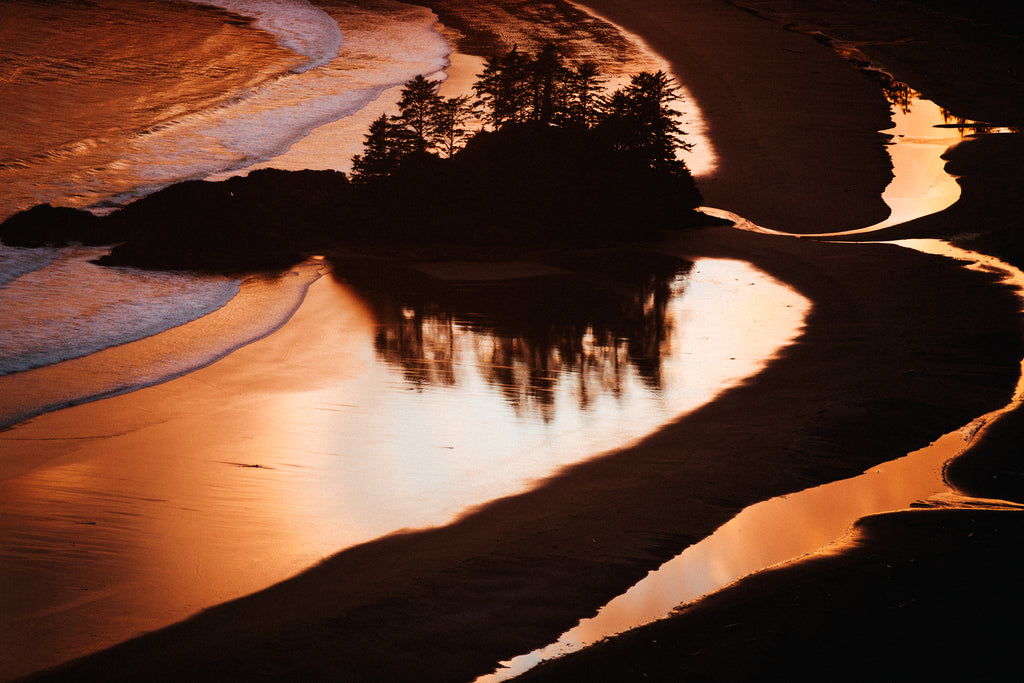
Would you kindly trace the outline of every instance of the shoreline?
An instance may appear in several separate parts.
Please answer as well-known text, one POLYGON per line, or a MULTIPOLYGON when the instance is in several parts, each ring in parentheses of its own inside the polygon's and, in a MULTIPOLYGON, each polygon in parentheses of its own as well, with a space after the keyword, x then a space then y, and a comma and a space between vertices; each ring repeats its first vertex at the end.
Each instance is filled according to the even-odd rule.
POLYGON ((876 85, 842 58, 805 35, 790 32, 718 0, 699 0, 682 9, 668 0, 645 1, 641 12, 624 0, 588 0, 587 5, 635 34, 668 61, 698 103, 717 154, 718 166, 710 176, 697 180, 707 205, 732 211, 765 228, 798 233, 830 232, 872 225, 889 215, 881 196, 892 175, 881 131, 891 126, 889 105, 876 85), (733 46, 724 56, 721 45, 733 46))
POLYGON ((998 385, 1021 348, 1005 348, 1005 365, 971 377, 954 376, 964 359, 960 350, 976 324, 1005 332, 1005 310, 1015 303, 1008 291, 980 310, 973 298, 994 289, 991 276, 893 246, 825 244, 742 233, 726 228, 710 228, 678 238, 671 249, 737 259, 755 252, 758 268, 786 279, 817 302, 803 339, 757 377, 627 449, 571 467, 530 492, 492 502, 448 526, 393 535, 344 551, 296 577, 248 597, 209 609, 189 620, 62 667, 38 680, 77 680, 102 675, 112 680, 222 680, 225 676, 256 680, 284 675, 317 680, 400 680, 415 669, 423 680, 466 680, 491 671, 496 662, 546 644, 684 547, 709 534, 746 504, 860 472, 885 456, 904 453, 949 425, 962 424, 990 406, 996 387, 977 383, 983 377, 998 385), (906 329, 903 322, 922 301, 918 296, 886 297, 887 291, 906 284, 911 292, 927 286, 936 270, 948 277, 932 294, 948 303, 919 328, 906 329), (934 398, 950 391, 959 398, 957 407, 934 398), (920 359, 912 350, 929 347, 940 355, 920 359), (872 372, 842 373, 855 362, 872 372), (836 377, 835 386, 824 388, 820 377, 836 377), (885 425, 886 430, 864 430, 864 425, 885 425))
MULTIPOLYGON (((1024 525, 1018 506, 1024 499, 1018 448, 1024 428, 1024 411, 1013 401, 1006 413, 988 425, 965 452, 945 463, 944 477, 967 501, 927 501, 913 509, 873 515, 858 520, 843 543, 753 574, 678 609, 675 614, 565 657, 546 662, 517 679, 527 681, 604 680, 749 680, 769 678, 818 679, 824 670, 839 680, 867 680, 884 670, 886 677, 915 679, 988 676, 1017 665, 1012 632, 1000 625, 1016 618, 1024 604, 1012 571, 1024 525)), ((960 199, 949 209, 872 233, 844 237, 854 242, 938 237, 1021 266, 1024 254, 1014 234, 1022 210, 1020 197, 1010 189, 1024 179, 1020 157, 1024 142, 1019 134, 986 135, 966 140, 946 151, 947 168, 963 189, 960 199)), ((858 32, 857 3, 848 3, 838 12, 845 24, 823 7, 809 8, 797 2, 739 0, 735 3, 779 24, 796 24, 800 33, 829 35, 830 43, 860 37, 862 50, 885 60, 884 67, 923 93, 939 93, 940 103, 968 115, 989 114, 995 121, 1019 121, 1019 99, 1004 91, 993 78, 967 83, 935 55, 940 40, 918 42, 885 41, 888 34, 932 28, 933 16, 907 27, 889 17, 858 17, 876 29, 858 32)), ((979 57, 957 41, 954 49, 968 62, 979 57)))
MULTIPOLYGON (((109 679, 198 680, 293 678, 362 680, 401 679, 416 670, 423 680, 464 680, 490 671, 496 661, 542 646, 684 546, 709 533, 745 504, 842 476, 903 453, 995 406, 1012 386, 1022 350, 1015 297, 988 274, 967 271, 950 262, 885 245, 837 245, 706 228, 680 234, 662 246, 669 253, 746 259, 809 296, 816 303, 802 341, 757 377, 633 446, 569 469, 530 492, 490 503, 446 527, 392 535, 341 553, 289 581, 41 676, 43 680, 72 680, 100 674, 109 679)), ((863 131, 864 120, 842 117, 840 135, 825 135, 810 147, 791 147, 805 132, 770 126, 758 133, 742 132, 732 117, 749 118, 758 94, 744 91, 750 75, 725 63, 710 79, 705 96, 724 95, 706 116, 721 159, 731 161, 700 188, 756 223, 818 229, 813 206, 792 206, 808 193, 803 181, 780 172, 750 197, 743 194, 759 160, 780 168, 795 167, 824 148, 853 151, 875 137, 863 131), (788 148, 792 158, 771 157, 788 148)), ((822 177, 822 198, 844 196, 842 221, 879 212, 874 187, 886 176, 875 158, 867 178, 822 177)), ((676 18, 691 11, 742 32, 753 25, 709 0, 669 12, 669 3, 651 0, 632 16, 639 23, 662 24, 661 40, 670 41, 665 11, 676 18)), ((800 44, 800 58, 829 71, 837 67, 814 42, 800 44)), ((784 636, 795 626, 771 620, 775 612, 757 608, 766 630, 784 636)), ((758 29, 758 44, 789 54, 791 34, 773 43, 758 29)), ((721 57, 708 43, 696 49, 693 63, 721 57)), ((743 646, 722 638, 718 655, 735 658, 743 646)), ((709 614, 730 614, 718 603, 707 601, 709 614)), ((852 98, 872 110, 877 104, 862 93, 852 98)), ((648 655, 628 648, 614 659, 648 655)), ((840 82, 815 86, 841 89, 840 82)))

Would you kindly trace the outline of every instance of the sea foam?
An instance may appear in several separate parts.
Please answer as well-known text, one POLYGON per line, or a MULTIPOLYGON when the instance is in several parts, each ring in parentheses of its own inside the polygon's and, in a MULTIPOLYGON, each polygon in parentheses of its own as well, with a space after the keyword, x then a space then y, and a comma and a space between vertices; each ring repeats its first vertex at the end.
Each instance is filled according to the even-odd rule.
MULTIPOLYGON (((146 271, 127 268, 104 268, 89 262, 108 251, 104 249, 72 247, 64 249, 26 250, 5 247, 3 254, 17 264, 24 264, 23 273, 10 279, 0 290, 0 376, 87 355, 105 348, 141 339, 198 318, 225 305, 239 291, 239 281, 225 277, 146 271)), ((3 273, 15 273, 15 268, 3 273)))
POLYGON ((28 249, 9 247, 0 242, 0 288, 26 274, 44 267, 51 263, 59 257, 59 249, 28 249))
POLYGON ((325 12, 302 0, 188 0, 193 3, 219 7, 239 15, 253 18, 255 26, 273 35, 282 46, 309 59, 306 65, 295 71, 300 73, 327 64, 337 56, 343 42, 342 32, 336 21, 325 12))
MULTIPOLYGON (((100 207, 113 207, 151 193, 174 182, 240 171, 277 157, 318 128, 357 113, 386 92, 420 74, 438 74, 448 65, 449 43, 434 30, 436 18, 429 10, 401 3, 384 3, 388 13, 371 12, 361 8, 328 7, 330 14, 301 2, 268 2, 257 6, 260 25, 272 28, 280 40, 302 48, 313 57, 304 68, 240 94, 227 105, 183 117, 162 128, 130 139, 123 157, 86 179, 85 194, 94 194, 100 207), (289 25, 293 17, 299 17, 289 36, 280 27, 289 25), (300 41, 296 36, 308 27, 314 34, 300 41), (328 29, 324 22, 329 21, 337 32, 328 29)), ((338 170, 348 170, 349 157, 346 149, 327 165, 338 170)), ((224 0, 217 5, 241 12, 243 4, 224 0)), ((257 11, 248 6, 245 13, 255 17, 257 11)))

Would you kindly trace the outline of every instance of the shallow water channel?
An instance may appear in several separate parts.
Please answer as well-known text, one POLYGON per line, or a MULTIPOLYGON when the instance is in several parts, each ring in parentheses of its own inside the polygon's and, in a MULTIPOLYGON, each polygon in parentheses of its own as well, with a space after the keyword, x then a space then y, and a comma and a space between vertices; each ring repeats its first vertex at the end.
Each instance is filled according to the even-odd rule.
MULTIPOLYGON (((707 538, 694 544, 601 608, 595 616, 583 619, 554 643, 503 663, 495 673, 477 678, 475 683, 493 683, 513 678, 546 660, 568 654, 629 630, 666 617, 684 605, 720 589, 750 574, 809 555, 842 550, 855 520, 874 514, 905 509, 925 501, 937 505, 953 505, 969 500, 974 507, 990 503, 961 497, 946 484, 943 473, 945 464, 967 450, 980 433, 1003 414, 1020 405, 1024 395, 1024 361, 1021 375, 1009 405, 980 417, 907 456, 875 466, 861 475, 771 499, 749 506, 707 538)), ((959 249, 939 240, 903 240, 894 244, 963 261, 970 267, 981 267, 1001 274, 1024 296, 1024 272, 985 255, 959 249)))
MULTIPOLYGON (((967 449, 978 434, 1001 415, 1019 405, 1024 395, 1024 360, 1022 374, 1011 402, 1003 408, 979 417, 967 425, 902 458, 876 466, 859 476, 764 501, 746 508, 716 532, 670 560, 549 645, 506 661, 492 674, 479 677, 474 683, 494 683, 515 677, 548 659, 572 653, 602 640, 670 615, 678 608, 753 573, 812 554, 841 548, 854 522, 867 515, 904 509, 920 501, 955 503, 959 496, 943 480, 944 465, 967 449)), ((894 128, 884 131, 893 137, 889 149, 894 177, 882 196, 892 211, 888 219, 866 228, 809 237, 834 237, 875 231, 946 209, 960 197, 959 185, 944 169, 943 152, 963 139, 964 129, 949 125, 948 117, 935 103, 921 98, 907 87, 893 83, 906 97, 892 106, 894 128)), ((968 266, 1001 273, 1024 297, 1024 272, 996 259, 955 247, 941 240, 903 240, 894 244, 963 261, 968 266)), ((706 213, 735 221, 738 229, 777 234, 786 234, 760 227, 727 211, 709 208, 706 213)))

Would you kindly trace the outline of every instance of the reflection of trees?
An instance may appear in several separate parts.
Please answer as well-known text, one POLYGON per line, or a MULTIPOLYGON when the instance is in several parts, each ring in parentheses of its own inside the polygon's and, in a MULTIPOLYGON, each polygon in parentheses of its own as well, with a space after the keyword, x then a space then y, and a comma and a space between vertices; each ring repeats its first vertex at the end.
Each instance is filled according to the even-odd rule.
MULTIPOLYGON (((894 79, 883 72, 870 72, 877 78, 883 93, 887 100, 894 106, 898 107, 905 114, 910 113, 913 108, 913 103, 916 98, 920 97, 920 93, 914 90, 907 85, 894 79)), ((956 128, 962 136, 991 132, 996 129, 1019 133, 1020 129, 995 126, 991 124, 975 121, 958 116, 943 108, 939 108, 944 122, 942 127, 951 128, 956 128)))
MULTIPOLYGON (((375 306, 381 325, 376 338, 376 350, 383 359, 402 368, 406 381, 415 386, 450 386, 456 382, 456 366, 472 365, 490 385, 497 388, 517 411, 537 413, 546 420, 552 418, 558 396, 571 397, 584 411, 601 395, 621 397, 628 375, 634 374, 655 391, 662 387, 661 363, 672 329, 672 321, 666 313, 676 279, 688 269, 689 264, 659 255, 617 252, 613 255, 578 257, 558 263, 567 273, 509 280, 445 283, 405 270, 386 277, 375 271, 372 284, 360 279, 358 272, 350 279, 375 306)), ((338 271, 347 276, 352 271, 342 264, 338 271)))
POLYGON ((894 79, 883 72, 869 72, 877 77, 884 96, 894 106, 898 107, 905 115, 911 111, 913 100, 920 95, 919 93, 903 83, 894 79))
POLYGON ((988 133, 997 130, 1017 133, 1023 129, 1012 127, 1004 127, 986 123, 975 121, 958 116, 945 109, 941 109, 941 113, 944 123, 943 127, 956 128, 959 132, 961 136, 968 136, 983 133, 988 133))
POLYGON ((416 309, 404 308, 397 317, 381 326, 375 340, 376 351, 388 361, 398 364, 403 368, 407 381, 416 386, 430 385, 449 386, 455 384, 454 361, 454 341, 456 333, 455 325, 450 314, 438 313, 432 314, 416 309))

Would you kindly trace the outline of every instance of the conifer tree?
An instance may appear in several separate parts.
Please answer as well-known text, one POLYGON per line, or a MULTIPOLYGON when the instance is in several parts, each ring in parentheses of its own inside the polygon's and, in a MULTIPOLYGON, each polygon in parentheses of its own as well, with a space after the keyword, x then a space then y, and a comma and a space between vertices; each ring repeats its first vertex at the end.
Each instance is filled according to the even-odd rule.
POLYGON ((589 128, 597 123, 600 111, 600 96, 604 82, 599 73, 597 65, 592 62, 585 62, 571 69, 567 77, 566 88, 566 118, 570 121, 589 128))
POLYGON ((447 157, 452 157, 461 147, 470 134, 467 128, 467 123, 473 118, 473 108, 467 95, 458 97, 444 98, 437 104, 431 128, 431 142, 434 148, 447 157))
POLYGON ((679 100, 680 96, 671 78, 661 70, 653 73, 645 72, 632 76, 629 84, 615 92, 606 101, 600 125, 602 132, 618 150, 641 153, 652 166, 670 167, 679 163, 676 159, 676 151, 691 149, 691 145, 683 141, 684 132, 679 129, 677 120, 681 114, 671 105, 679 100))
POLYGON ((569 72, 564 66, 556 48, 550 44, 546 44, 529 66, 532 86, 531 118, 547 125, 564 117, 566 110, 565 95, 569 72))
POLYGON ((400 114, 393 116, 382 115, 372 123, 365 137, 363 153, 352 158, 352 177, 359 182, 390 175, 406 157, 415 154, 428 154, 437 151, 449 157, 461 148, 469 133, 466 125, 474 113, 469 96, 445 98, 437 93, 440 82, 418 76, 405 84, 399 103, 400 114))
POLYGON ((401 154, 399 147, 395 128, 387 115, 383 114, 371 123, 368 133, 364 137, 364 149, 363 154, 354 156, 352 160, 352 176, 354 180, 363 182, 388 176, 397 167, 401 154))
POLYGON ((482 111, 486 121, 495 129, 499 127, 502 122, 502 113, 504 96, 501 84, 502 72, 502 59, 496 55, 486 58, 483 71, 478 75, 473 87, 476 97, 476 103, 482 111))
POLYGON ((404 147, 403 152, 407 154, 416 152, 420 153, 428 151, 432 145, 431 136, 438 107, 443 99, 437 92, 440 82, 426 79, 421 74, 404 85, 399 103, 400 113, 393 122, 403 134, 399 136, 400 144, 404 147))
POLYGON ((529 55, 520 52, 516 46, 504 56, 492 56, 486 60, 484 70, 479 76, 473 87, 477 97, 477 102, 483 110, 487 120, 495 130, 506 123, 516 123, 524 121, 530 117, 533 101, 532 74, 532 60, 529 55))

